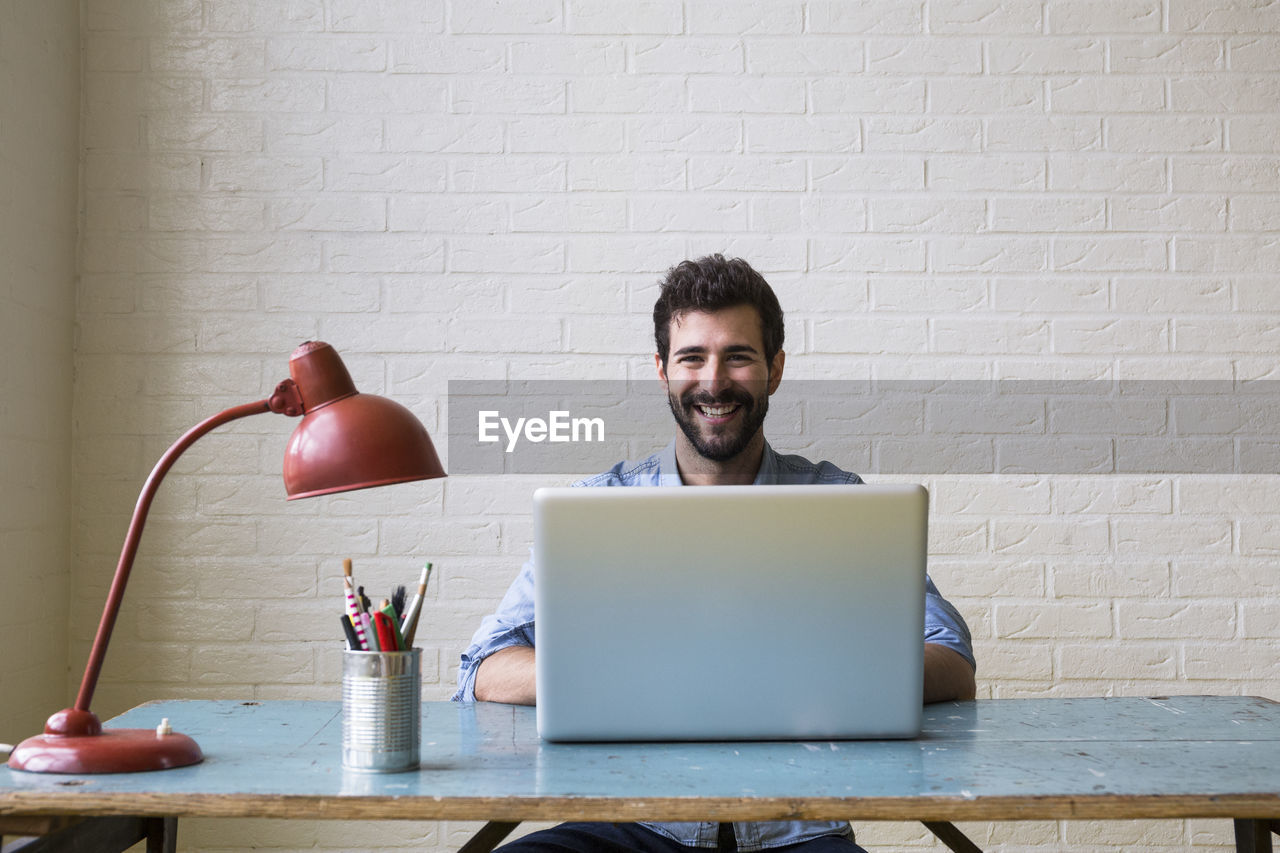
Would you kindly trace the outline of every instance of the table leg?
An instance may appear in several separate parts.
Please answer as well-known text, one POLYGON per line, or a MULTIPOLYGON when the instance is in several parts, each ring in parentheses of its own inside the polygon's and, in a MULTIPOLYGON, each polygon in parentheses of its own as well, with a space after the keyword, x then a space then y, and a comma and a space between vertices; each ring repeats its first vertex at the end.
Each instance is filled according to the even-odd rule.
POLYGON ((490 821, 483 826, 470 840, 460 848, 458 853, 489 853, 496 847, 518 826, 519 822, 508 822, 490 821))
POLYGON ((158 817, 146 819, 147 841, 147 853, 176 853, 177 817, 158 817))
POLYGON ((1275 832, 1280 833, 1280 822, 1270 820, 1242 819, 1235 819, 1234 825, 1237 853, 1272 853, 1272 845, 1271 834, 1275 832))
POLYGON ((953 825, 949 822, 939 822, 923 821, 923 825, 950 849, 956 853, 982 853, 981 849, 977 846, 953 825))

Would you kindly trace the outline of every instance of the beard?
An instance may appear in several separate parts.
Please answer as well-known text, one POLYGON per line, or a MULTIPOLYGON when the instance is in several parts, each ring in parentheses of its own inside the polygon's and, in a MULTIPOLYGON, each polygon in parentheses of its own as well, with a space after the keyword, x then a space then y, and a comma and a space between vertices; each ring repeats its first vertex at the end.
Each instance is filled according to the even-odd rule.
POLYGON ((668 399, 671 410, 682 431, 699 455, 714 462, 726 462, 743 452, 761 428, 768 410, 768 390, 756 397, 743 388, 731 387, 716 396, 703 389, 694 389, 678 397, 669 392, 668 399), (737 404, 740 408, 730 423, 723 425, 711 425, 701 422, 695 406, 729 406, 737 404))

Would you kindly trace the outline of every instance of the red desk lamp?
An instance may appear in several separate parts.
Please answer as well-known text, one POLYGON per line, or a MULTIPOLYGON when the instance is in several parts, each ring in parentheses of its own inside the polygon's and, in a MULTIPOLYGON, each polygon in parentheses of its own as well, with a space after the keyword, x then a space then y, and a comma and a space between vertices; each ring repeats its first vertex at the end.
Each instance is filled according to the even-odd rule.
POLYGON ((290 359, 290 378, 279 384, 269 399, 230 408, 196 425, 173 444, 154 467, 139 496, 75 704, 49 717, 43 734, 26 739, 12 753, 8 762, 10 768, 35 772, 86 774, 159 770, 198 763, 204 758, 198 745, 187 735, 150 729, 105 729, 89 708, 151 503, 163 477, 181 454, 209 431, 236 419, 269 412, 304 417, 287 444, 282 471, 289 500, 364 488, 446 476, 426 429, 409 410, 385 398, 358 392, 339 355, 327 343, 307 342, 296 349, 290 359))

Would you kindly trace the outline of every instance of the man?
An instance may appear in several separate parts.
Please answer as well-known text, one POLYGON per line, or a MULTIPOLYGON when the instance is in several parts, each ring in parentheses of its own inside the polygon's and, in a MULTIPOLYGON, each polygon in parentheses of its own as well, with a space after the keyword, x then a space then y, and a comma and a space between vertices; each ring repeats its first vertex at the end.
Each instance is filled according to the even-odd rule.
MULTIPOLYGON (((781 382, 785 359, 782 309, 767 282, 744 261, 715 255, 682 263, 667 272, 653 313, 656 345, 655 364, 680 431, 666 449, 637 463, 623 463, 577 485, 600 486, 860 483, 862 479, 833 465, 775 453, 765 440, 763 426, 770 398, 781 382)), ((758 850, 783 847, 805 853, 858 850, 847 822, 770 822, 766 823, 566 824, 531 834, 503 848, 507 851, 562 851, 637 850, 673 853, 699 848, 758 850)), ((495 613, 485 618, 462 658, 457 699, 529 704, 535 703, 535 637, 533 607, 533 566, 527 562, 495 613)), ((969 632, 960 614, 926 581, 924 696, 926 702, 971 698, 975 695, 974 665, 969 632)))

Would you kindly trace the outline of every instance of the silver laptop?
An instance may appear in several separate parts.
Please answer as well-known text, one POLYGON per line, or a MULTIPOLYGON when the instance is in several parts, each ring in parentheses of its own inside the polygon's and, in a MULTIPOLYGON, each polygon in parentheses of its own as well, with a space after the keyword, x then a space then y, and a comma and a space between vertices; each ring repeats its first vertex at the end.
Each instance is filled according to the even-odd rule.
POLYGON ((918 736, 922 718, 924 592, 928 492, 921 486, 803 486, 544 488, 534 493, 537 723, 540 735, 549 740, 685 740, 899 738, 918 736))

